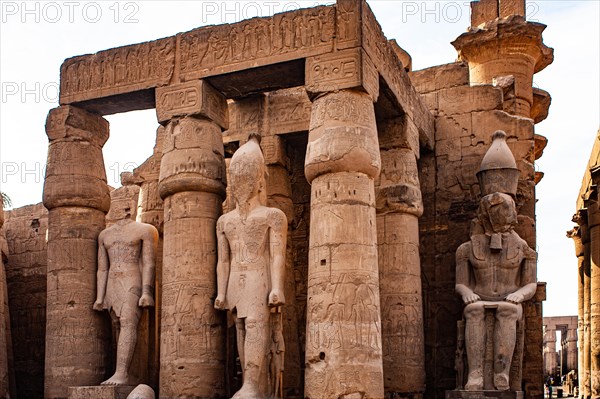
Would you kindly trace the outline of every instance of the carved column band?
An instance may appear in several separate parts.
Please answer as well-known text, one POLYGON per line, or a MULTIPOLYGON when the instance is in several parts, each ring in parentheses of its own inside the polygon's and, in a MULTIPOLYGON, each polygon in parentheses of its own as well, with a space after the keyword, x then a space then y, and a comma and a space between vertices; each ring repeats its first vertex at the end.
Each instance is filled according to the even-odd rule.
POLYGON ((225 99, 204 81, 195 81, 186 84, 157 89, 156 98, 158 120, 166 126, 159 181, 159 193, 164 202, 164 218, 160 372, 160 398, 190 397, 209 398, 224 396, 224 328, 222 319, 213 308, 216 285, 216 222, 222 211, 222 202, 225 196, 225 168, 221 129, 226 127, 227 104, 225 99))
POLYGON ((377 182, 376 188, 377 220, 381 301, 384 379, 386 394, 391 397, 411 395, 423 395, 425 388, 425 368, 423 326, 423 314, 420 259, 419 252, 419 229, 418 220, 423 212, 423 207, 417 167, 417 157, 419 153, 419 139, 418 132, 408 117, 381 122, 378 127, 379 131, 382 165, 382 172, 377 182))
POLYGON ((342 90, 319 95, 313 102, 304 174, 311 185, 311 208, 306 345, 305 398, 352 398, 361 393, 366 397, 380 398, 384 396, 383 379, 379 285, 374 180, 379 174, 381 165, 373 102, 373 98, 365 92, 353 90, 342 90))
POLYGON ((109 136, 109 123, 101 117, 71 106, 63 106, 50 111, 46 123, 46 130, 49 140, 48 156, 43 198, 44 206, 49 210, 48 222, 47 308, 46 331, 45 387, 45 398, 66 398, 68 386, 98 385, 105 376, 108 355, 110 351, 110 329, 101 314, 92 310, 96 295, 97 249, 97 237, 105 226, 105 215, 110 206, 110 197, 106 179, 102 148, 109 136))

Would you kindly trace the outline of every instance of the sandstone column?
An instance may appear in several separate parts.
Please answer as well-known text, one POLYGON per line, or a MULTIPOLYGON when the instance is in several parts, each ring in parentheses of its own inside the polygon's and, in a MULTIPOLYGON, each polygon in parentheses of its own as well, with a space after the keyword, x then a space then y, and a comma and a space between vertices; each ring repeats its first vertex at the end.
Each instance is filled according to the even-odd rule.
POLYGON ((600 213, 597 200, 589 201, 588 212, 588 220, 590 239, 590 333, 590 386, 591 390, 590 394, 593 398, 600 396, 600 213))
MULTIPOLYGON (((495 79, 513 75, 515 84, 513 114, 530 118, 533 101, 533 75, 542 70, 553 61, 553 50, 545 46, 542 41, 542 33, 546 26, 540 23, 526 21, 524 2, 522 7, 517 7, 510 10, 506 8, 484 15, 474 11, 471 16, 471 26, 468 31, 460 36, 452 43, 458 52, 460 60, 468 61, 471 85, 484 84, 492 84, 495 79)), ((498 0, 480 0, 479 5, 483 6, 487 5, 498 7, 498 0)))
POLYGON ((583 347, 583 370, 579 375, 580 383, 583 387, 581 391, 583 396, 587 398, 591 396, 591 387, 590 383, 591 369, 591 329, 590 325, 591 303, 591 261, 590 257, 591 251, 589 226, 588 223, 588 210, 581 210, 581 231, 582 243, 584 251, 584 263, 583 267, 584 271, 583 313, 584 314, 583 323, 583 341, 581 344, 583 347))
POLYGON ((376 190, 379 267, 381 298, 384 379, 386 395, 393 396, 422 396, 425 389, 425 369, 420 256, 419 255, 419 229, 418 220, 423 212, 423 208, 417 166, 417 157, 419 153, 418 131, 406 116, 397 120, 386 121, 379 124, 382 170, 376 190))
POLYGON ((573 221, 578 223, 578 225, 567 233, 568 237, 573 239, 575 248, 575 252, 578 262, 578 321, 577 332, 578 364, 577 363, 579 390, 580 396, 583 396, 583 377, 584 365, 583 361, 584 357, 584 274, 584 248, 581 235, 581 223, 582 223, 580 214, 579 213, 574 216, 573 221))
POLYGON ((46 124, 46 131, 49 138, 48 158, 43 198, 44 205, 48 210, 47 318, 46 327, 45 398, 66 398, 68 386, 97 385, 105 376, 108 356, 110 352, 110 333, 108 320, 92 309, 96 294, 97 250, 97 236, 105 228, 105 214, 110 208, 110 197, 106 179, 102 148, 109 136, 109 123, 101 117, 71 106, 62 106, 50 111, 46 124))
POLYGON ((224 396, 224 330, 223 319, 213 308, 216 286, 216 222, 222 210, 222 204, 225 194, 225 167, 221 132, 226 127, 227 105, 225 98, 204 81, 195 81, 156 90, 156 98, 158 121, 166 126, 159 181, 159 193, 164 202, 164 226, 163 249, 160 369, 160 398, 192 397, 197 398, 209 398, 224 396), (181 98, 194 98, 194 102, 181 104, 176 101, 179 93, 187 93, 181 98), (187 97, 192 90, 193 96, 187 97))
MULTIPOLYGON (((10 375, 11 365, 9 361, 10 337, 10 323, 8 303, 8 298, 6 274, 3 261, 3 237, 0 236, 0 398, 10 397, 10 375)), ((0 232, 4 223, 3 199, 0 195, 0 232)))
POLYGON ((305 398, 344 398, 363 397, 384 398, 381 338, 381 325, 374 181, 379 175, 381 164, 373 101, 378 96, 354 88, 369 89, 373 80, 366 68, 370 61, 360 52, 355 54, 358 73, 351 82, 340 80, 335 76, 333 81, 315 72, 323 71, 330 57, 340 57, 338 53, 307 60, 307 91, 315 97, 313 101, 304 174, 311 185, 311 207, 306 346, 305 398))
POLYGON ((577 329, 573 328, 569 328, 567 331, 565 349, 566 347, 566 362, 567 372, 572 370, 576 370, 578 366, 577 361, 578 357, 577 350, 577 329))

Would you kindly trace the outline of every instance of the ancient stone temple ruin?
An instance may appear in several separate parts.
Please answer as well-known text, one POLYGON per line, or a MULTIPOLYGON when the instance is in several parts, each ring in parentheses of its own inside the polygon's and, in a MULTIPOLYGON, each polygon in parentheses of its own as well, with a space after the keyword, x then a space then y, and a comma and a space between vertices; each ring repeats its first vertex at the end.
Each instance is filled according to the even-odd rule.
POLYGON ((576 211, 572 220, 575 224, 574 228, 567 232, 567 236, 573 239, 578 265, 578 320, 577 331, 578 349, 579 393, 582 398, 595 397, 600 396, 600 327, 597 323, 600 312, 600 268, 600 214, 598 190, 598 184, 600 180, 600 130, 596 136, 588 164, 583 176, 581 188, 576 200, 576 211))
MULTIPOLYGON (((61 67, 60 107, 50 110, 45 127, 49 142, 43 205, 8 211, 4 228, 8 245, 5 268, 11 329, 0 327, 0 371, 0 391, 26 398, 124 398, 140 383, 130 397, 148 397, 150 386, 159 398, 254 398, 262 396, 318 399, 483 397, 542 398, 542 304, 546 289, 535 277, 535 186, 542 176, 533 166, 545 147, 545 138, 534 133, 534 125, 547 117, 551 96, 532 86, 532 76, 553 62, 553 51, 542 42, 543 25, 525 20, 525 0, 482 0, 471 3, 471 27, 453 42, 459 61, 412 72, 410 57, 395 40, 387 40, 366 0, 338 0, 335 4, 298 10, 224 25, 204 27, 170 37, 67 59, 61 67), (158 125, 154 153, 113 191, 107 185, 102 149, 111 134, 105 115, 155 107, 158 125), (509 262, 519 283, 498 293, 483 272, 472 292, 482 300, 480 331, 489 338, 479 346, 485 382, 465 384, 473 369, 473 312, 462 309, 478 299, 457 296, 459 261, 477 268, 509 262), (477 173, 499 168, 483 161, 494 139, 501 141, 512 172, 478 180, 477 173), (514 351, 502 352, 502 372, 496 372, 494 328, 513 337, 514 351), (459 258, 457 248, 468 241, 479 249, 459 258), (495 294, 488 297, 478 287, 487 284, 495 294), (478 254, 495 260, 477 263, 478 254)), ((0 322, 7 321, 8 310, 0 306, 0 322)))

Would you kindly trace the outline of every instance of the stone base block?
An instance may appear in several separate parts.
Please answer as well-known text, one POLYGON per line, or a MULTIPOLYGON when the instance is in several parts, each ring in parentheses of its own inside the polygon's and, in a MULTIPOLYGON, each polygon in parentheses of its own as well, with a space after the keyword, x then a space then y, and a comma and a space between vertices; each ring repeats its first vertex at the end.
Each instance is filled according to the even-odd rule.
POLYGON ((507 391, 485 390, 477 391, 455 390, 447 391, 446 390, 445 399, 524 399, 524 391, 507 391))
POLYGON ((131 385, 124 385, 120 386, 95 386, 73 387, 69 387, 69 399, 126 399, 129 394, 134 390, 135 386, 131 385))

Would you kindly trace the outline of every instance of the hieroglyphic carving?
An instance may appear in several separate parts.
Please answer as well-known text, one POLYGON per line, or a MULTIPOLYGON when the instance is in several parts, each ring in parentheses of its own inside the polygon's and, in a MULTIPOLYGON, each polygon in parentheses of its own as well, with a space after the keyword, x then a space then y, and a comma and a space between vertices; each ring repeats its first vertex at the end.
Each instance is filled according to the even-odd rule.
POLYGON ((269 128, 270 134, 278 134, 305 131, 309 129, 310 114, 312 105, 304 89, 286 89, 268 93, 268 108, 269 128))
POLYGON ((306 90, 310 93, 326 92, 349 88, 362 88, 370 94, 375 102, 379 94, 379 76, 377 71, 370 59, 362 49, 356 48, 347 50, 308 58, 306 64, 306 90))
POLYGON ((361 6, 362 0, 338 0, 336 3, 337 7, 336 20, 336 49, 341 49, 359 46, 361 42, 361 34, 362 36, 361 25, 362 20, 361 11, 361 6))
POLYGON ((232 71, 247 67, 255 67, 257 63, 270 64, 299 58, 303 56, 314 55, 331 51, 334 37, 334 7, 324 6, 278 14, 269 18, 256 18, 234 24, 201 28, 181 34, 181 52, 180 73, 184 81, 232 71))
POLYGON ((227 106, 225 106, 225 98, 209 84, 202 80, 198 80, 182 84, 168 86, 156 89, 156 106, 157 118, 159 123, 164 123, 176 116, 195 115, 202 115, 212 120, 224 129, 228 127, 228 121, 227 106))
POLYGON ((60 103, 63 104, 150 88, 167 84, 170 80, 174 71, 175 59, 175 37, 171 37, 154 41, 102 51, 92 55, 87 55, 71 58, 65 61, 61 67, 61 82, 60 103))

